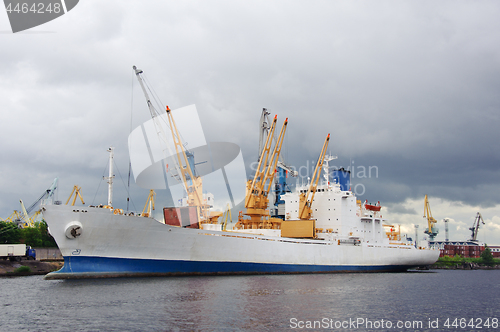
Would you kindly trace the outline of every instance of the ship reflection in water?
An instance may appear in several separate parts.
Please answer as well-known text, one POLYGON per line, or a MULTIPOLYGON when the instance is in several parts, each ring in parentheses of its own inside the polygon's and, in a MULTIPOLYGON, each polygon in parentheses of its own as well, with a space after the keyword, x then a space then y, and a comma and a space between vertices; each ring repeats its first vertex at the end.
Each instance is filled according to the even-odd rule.
MULTIPOLYGON (((382 321, 394 323, 422 322, 422 328, 394 329, 413 331, 437 330, 428 328, 429 322, 438 320, 439 330, 443 330, 447 318, 457 318, 490 320, 490 324, 497 318, 500 305, 498 280, 500 276, 500 270, 453 271, 431 270, 405 273, 375 273, 238 276, 151 278, 133 278, 62 280, 48 283, 39 276, 0 279, 2 293, 3 313, 0 319, 1 329, 7 331, 33 330, 70 331, 228 331, 247 330, 258 331, 299 329, 299 325, 321 321, 323 326, 314 330, 320 330, 330 324, 340 323, 360 319, 374 323, 382 321)), ((373 330, 359 324, 356 330, 373 330)))

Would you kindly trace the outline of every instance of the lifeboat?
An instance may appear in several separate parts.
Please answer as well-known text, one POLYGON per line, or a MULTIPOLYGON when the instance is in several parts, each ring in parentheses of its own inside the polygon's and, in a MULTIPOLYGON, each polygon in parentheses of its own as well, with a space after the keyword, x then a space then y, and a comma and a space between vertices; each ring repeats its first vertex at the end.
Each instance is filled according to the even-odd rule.
POLYGON ((377 203, 377 205, 373 205, 369 204, 368 203, 366 199, 364 206, 365 206, 365 209, 373 211, 380 211, 381 209, 380 202, 377 203))

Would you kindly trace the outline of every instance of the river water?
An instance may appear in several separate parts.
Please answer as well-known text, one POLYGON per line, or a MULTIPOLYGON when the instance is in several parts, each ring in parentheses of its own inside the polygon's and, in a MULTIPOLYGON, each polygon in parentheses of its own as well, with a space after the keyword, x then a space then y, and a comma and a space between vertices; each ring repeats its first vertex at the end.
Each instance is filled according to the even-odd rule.
POLYGON ((432 270, 402 273, 369 273, 284 275, 131 278, 46 281, 40 276, 0 278, 0 296, 1 302, 0 331, 292 331, 299 330, 388 331, 500 331, 498 324, 500 317, 500 270, 449 271, 432 270))

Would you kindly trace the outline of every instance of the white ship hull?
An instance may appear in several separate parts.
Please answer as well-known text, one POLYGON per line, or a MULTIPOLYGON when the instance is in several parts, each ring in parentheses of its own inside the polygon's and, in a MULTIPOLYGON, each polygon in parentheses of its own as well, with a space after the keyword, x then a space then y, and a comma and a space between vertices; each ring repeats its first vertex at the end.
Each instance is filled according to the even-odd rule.
POLYGON ((332 240, 324 239, 299 239, 259 235, 230 231, 213 231, 169 226, 150 218, 113 214, 112 210, 94 207, 82 208, 60 205, 43 205, 44 218, 64 257, 64 265, 61 270, 47 274, 46 279, 165 275, 226 274, 293 273, 366 272, 401 271, 434 263, 440 254, 438 250, 418 249, 411 245, 332 240))

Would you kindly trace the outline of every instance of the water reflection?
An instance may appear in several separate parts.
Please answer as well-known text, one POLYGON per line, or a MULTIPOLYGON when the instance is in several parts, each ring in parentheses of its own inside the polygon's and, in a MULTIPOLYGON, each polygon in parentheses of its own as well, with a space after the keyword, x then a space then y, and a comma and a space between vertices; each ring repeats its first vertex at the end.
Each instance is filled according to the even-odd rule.
POLYGON ((44 281, 40 276, 0 279, 2 310, 0 321, 1 330, 10 331, 26 330, 81 331, 221 331, 247 330, 258 331, 290 329, 290 319, 315 321, 325 319, 333 322, 359 318, 375 320, 410 321, 418 320, 424 322, 439 318, 443 323, 446 317, 483 318, 498 316, 500 286, 497 281, 500 276, 500 271, 441 271, 432 273, 281 275, 196 277, 170 278, 135 278, 88 280, 44 281))

